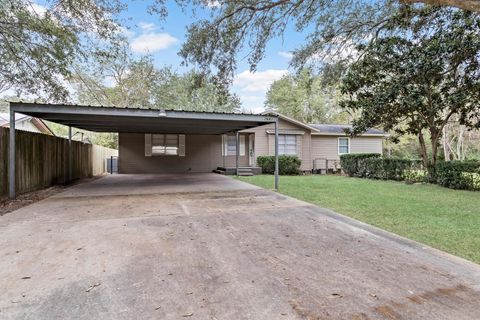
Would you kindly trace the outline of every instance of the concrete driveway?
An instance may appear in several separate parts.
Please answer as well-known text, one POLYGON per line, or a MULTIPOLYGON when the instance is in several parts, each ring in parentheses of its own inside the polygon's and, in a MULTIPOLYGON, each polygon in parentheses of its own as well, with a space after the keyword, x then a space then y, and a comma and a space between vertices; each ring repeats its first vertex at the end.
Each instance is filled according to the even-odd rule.
POLYGON ((186 175, 115 175, 72 187, 63 193, 0 217, 0 319, 350 319, 355 320, 378 319, 480 319, 480 266, 401 238, 314 206, 219 175, 210 174, 186 175))

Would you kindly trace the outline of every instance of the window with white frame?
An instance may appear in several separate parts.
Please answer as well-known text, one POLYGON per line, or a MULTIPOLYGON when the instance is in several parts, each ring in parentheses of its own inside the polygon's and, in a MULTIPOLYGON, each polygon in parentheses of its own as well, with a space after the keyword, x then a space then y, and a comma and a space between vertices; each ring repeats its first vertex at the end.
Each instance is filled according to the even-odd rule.
POLYGON ((185 135, 181 134, 145 134, 145 157, 158 156, 176 156, 185 157, 185 135))
POLYGON ((338 153, 339 155, 343 154, 347 154, 350 153, 350 138, 346 137, 339 137, 338 140, 338 153))
POLYGON ((285 134, 287 135, 280 135, 278 136, 279 154, 286 155, 296 155, 297 153, 297 142, 296 135, 291 135, 285 134))

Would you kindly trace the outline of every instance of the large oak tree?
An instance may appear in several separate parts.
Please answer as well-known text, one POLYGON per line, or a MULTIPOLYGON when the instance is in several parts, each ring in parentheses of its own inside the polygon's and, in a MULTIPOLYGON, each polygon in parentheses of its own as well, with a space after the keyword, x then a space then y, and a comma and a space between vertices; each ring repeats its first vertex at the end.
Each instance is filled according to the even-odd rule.
POLYGON ((358 48, 362 55, 358 61, 352 64, 343 82, 343 92, 351 97, 342 103, 348 109, 361 112, 361 117, 354 122, 354 133, 360 133, 371 126, 382 126, 388 131, 394 131, 399 134, 412 134, 417 136, 422 151, 421 155, 425 166, 436 165, 439 144, 443 129, 453 117, 457 118, 459 123, 469 128, 480 128, 480 17, 470 12, 452 9, 426 7, 417 9, 405 8, 385 26, 400 35, 378 37, 366 45, 358 48), (427 154, 426 132, 429 138, 432 152, 431 159, 427 154))

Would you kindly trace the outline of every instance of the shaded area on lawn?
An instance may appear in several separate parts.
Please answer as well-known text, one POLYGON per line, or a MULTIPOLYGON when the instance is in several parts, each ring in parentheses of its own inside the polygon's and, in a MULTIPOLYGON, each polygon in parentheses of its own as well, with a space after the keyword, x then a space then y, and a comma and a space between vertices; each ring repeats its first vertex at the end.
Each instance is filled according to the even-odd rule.
MULTIPOLYGON (((281 176, 280 181, 280 193, 327 208, 400 235, 476 262, 480 263, 480 192, 452 190, 433 185, 423 184, 408 185, 400 182, 372 180, 335 176, 281 176)), ((266 188, 271 188, 273 176, 267 175, 248 177, 240 177, 241 180, 266 188)))

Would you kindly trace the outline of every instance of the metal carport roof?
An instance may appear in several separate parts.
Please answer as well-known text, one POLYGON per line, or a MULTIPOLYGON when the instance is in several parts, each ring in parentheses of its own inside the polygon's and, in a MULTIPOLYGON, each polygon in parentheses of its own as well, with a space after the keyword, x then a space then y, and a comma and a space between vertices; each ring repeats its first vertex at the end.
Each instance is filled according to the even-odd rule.
MULTIPOLYGON (((201 112, 170 110, 162 110, 139 108, 121 108, 113 107, 59 104, 30 103, 20 102, 10 102, 10 117, 11 121, 9 143, 9 197, 15 199, 15 195, 15 113, 20 113, 69 126, 69 146, 71 145, 72 127, 98 132, 139 133, 201 134, 216 135, 232 132, 237 132, 237 145, 238 143, 238 131, 270 123, 275 123, 275 189, 278 189, 278 129, 278 117, 274 115, 264 115, 237 113, 201 112)), ((70 178, 72 169, 72 156, 70 147, 68 165, 70 178)), ((238 152, 236 164, 238 169, 238 152)))
POLYGON ((238 113, 202 112, 137 108, 98 107, 94 106, 76 105, 11 102, 10 106, 13 111, 69 126, 96 132, 165 133, 182 134, 221 134, 255 127, 276 121, 276 116, 238 113))

